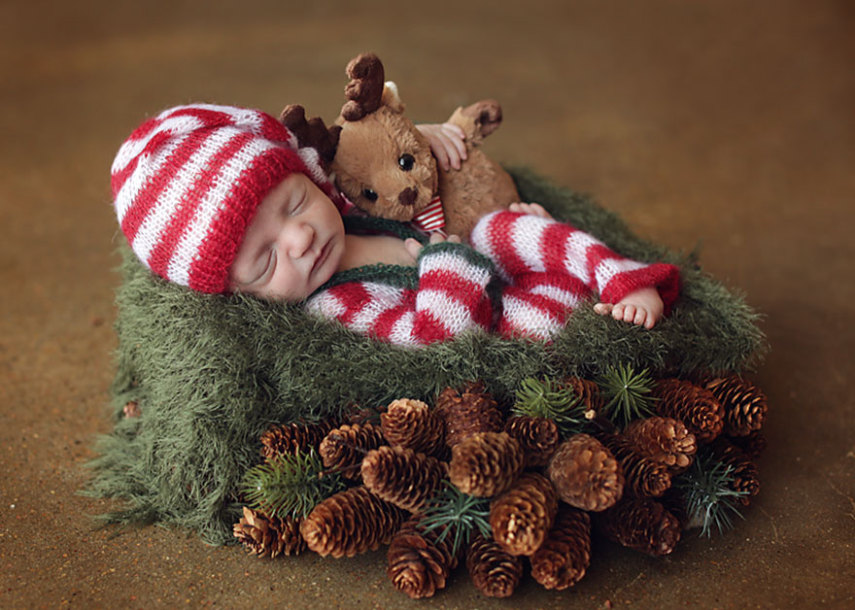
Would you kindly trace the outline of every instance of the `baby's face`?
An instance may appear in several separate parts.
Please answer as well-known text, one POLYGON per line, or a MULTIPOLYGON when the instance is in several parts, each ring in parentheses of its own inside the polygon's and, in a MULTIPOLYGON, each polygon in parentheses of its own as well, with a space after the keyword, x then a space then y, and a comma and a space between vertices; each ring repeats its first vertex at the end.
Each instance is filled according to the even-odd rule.
POLYGON ((230 270, 231 290, 252 294, 269 300, 299 301, 307 297, 331 277, 336 270, 343 255, 345 243, 343 221, 333 202, 305 175, 295 172, 285 179, 264 198, 250 224, 230 270))

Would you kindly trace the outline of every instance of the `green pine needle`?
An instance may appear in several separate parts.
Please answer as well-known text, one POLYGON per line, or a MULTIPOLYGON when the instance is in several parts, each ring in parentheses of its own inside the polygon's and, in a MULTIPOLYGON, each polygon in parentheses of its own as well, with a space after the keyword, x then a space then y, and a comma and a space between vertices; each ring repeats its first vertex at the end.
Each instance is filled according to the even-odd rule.
POLYGON ((245 475, 241 484, 241 491, 251 507, 271 516, 286 517, 305 517, 320 501, 344 488, 344 483, 338 474, 325 473, 322 462, 313 449, 309 452, 299 452, 294 455, 278 455, 266 462, 252 467, 245 475))
POLYGON ((554 420, 562 436, 566 437, 582 431, 589 422, 579 407, 581 398, 575 394, 572 388, 562 386, 554 380, 548 379, 540 380, 530 377, 523 380, 516 392, 516 401, 512 409, 513 415, 520 416, 539 417, 554 420))
POLYGON ((708 451, 706 455, 698 455, 689 471, 680 476, 675 482, 675 487, 683 493, 690 523, 701 524, 701 535, 710 538, 713 527, 721 534, 733 527, 733 516, 742 518, 737 499, 746 494, 746 491, 738 491, 731 488, 733 467, 722 462, 716 461, 708 451))
POLYGON ((455 556, 463 544, 469 542, 473 530, 477 529, 483 536, 488 538, 492 536, 489 520, 489 512, 490 504, 488 499, 474 497, 460 491, 450 483, 446 481, 442 489, 437 492, 423 512, 419 525, 425 533, 438 529, 442 530, 436 541, 440 542, 449 536, 453 536, 452 545, 452 552, 455 556))
POLYGON ((654 386, 654 381, 646 368, 637 374, 632 366, 620 364, 616 367, 610 366, 598 382, 607 402, 604 410, 606 414, 613 423, 621 428, 625 427, 631 420, 650 417, 653 413, 652 403, 655 399, 650 394, 654 386))

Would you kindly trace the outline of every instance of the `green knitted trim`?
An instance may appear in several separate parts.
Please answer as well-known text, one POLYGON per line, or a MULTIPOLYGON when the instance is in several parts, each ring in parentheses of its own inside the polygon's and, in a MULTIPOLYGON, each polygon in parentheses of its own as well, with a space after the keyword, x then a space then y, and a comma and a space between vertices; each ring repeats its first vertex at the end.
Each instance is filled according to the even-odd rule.
POLYGON ((428 237, 408 224, 386 219, 373 217, 353 216, 343 216, 346 232, 351 233, 388 233, 396 236, 402 239, 412 238, 416 239, 422 243, 427 243, 428 237))
POLYGON ((322 292, 338 285, 355 281, 371 281, 407 289, 416 289, 418 285, 418 271, 416 267, 385 264, 376 264, 357 267, 338 272, 319 288, 317 292, 322 292))
MULTIPOLYGON (((417 289, 419 280, 417 267, 381 264, 358 266, 335 274, 316 291, 321 292, 342 284, 357 281, 377 282, 406 289, 417 289)), ((418 260, 431 253, 449 252, 461 257, 471 264, 494 272, 494 265, 490 259, 474 250, 469 246, 452 242, 444 242, 435 244, 426 244, 419 254, 418 260)), ((390 221, 380 222, 384 219, 357 217, 353 217, 356 222, 346 221, 347 230, 359 228, 377 229, 382 226, 394 229, 397 234, 408 237, 413 236, 404 224, 390 221)), ((424 235, 418 234, 421 242, 426 239, 424 235)))

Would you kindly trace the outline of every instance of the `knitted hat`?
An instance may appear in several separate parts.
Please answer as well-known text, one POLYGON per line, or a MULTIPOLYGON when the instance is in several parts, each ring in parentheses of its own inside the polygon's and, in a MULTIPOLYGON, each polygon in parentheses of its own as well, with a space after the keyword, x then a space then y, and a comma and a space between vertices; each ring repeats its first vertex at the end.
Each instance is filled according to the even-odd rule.
POLYGON ((155 274, 176 283, 204 293, 220 293, 228 290, 228 272, 258 205, 271 190, 292 173, 299 172, 307 176, 341 208, 341 201, 321 166, 316 150, 308 148, 300 149, 295 136, 275 118, 260 111, 234 107, 199 104, 171 108, 142 124, 119 149, 111 170, 114 205, 121 228, 137 257, 155 274))

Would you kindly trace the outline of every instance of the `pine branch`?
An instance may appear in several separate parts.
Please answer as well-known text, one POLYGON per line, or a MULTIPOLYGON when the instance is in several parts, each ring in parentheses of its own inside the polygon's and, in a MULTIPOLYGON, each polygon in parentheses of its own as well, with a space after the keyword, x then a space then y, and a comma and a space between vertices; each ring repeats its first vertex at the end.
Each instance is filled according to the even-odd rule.
POLYGON ((549 379, 539 380, 530 377, 523 380, 516 392, 516 401, 512 409, 512 414, 517 416, 540 417, 554 421, 564 438, 583 431, 589 422, 580 408, 581 397, 575 394, 572 388, 563 387, 553 380, 549 379))
POLYGON ((612 422, 623 429, 631 420, 645 418, 653 415, 652 402, 656 399, 651 395, 654 385, 654 381, 646 368, 637 374, 632 366, 622 364, 615 367, 609 367, 605 374, 597 381, 607 401, 603 410, 612 422))
POLYGON ((486 539, 492 536, 489 520, 490 504, 488 499, 473 497, 460 491, 450 483, 446 481, 443 486, 428 503, 422 514, 419 524, 425 534, 436 529, 442 529, 436 541, 441 542, 449 535, 453 536, 452 545, 452 554, 456 555, 463 544, 469 542, 472 533, 476 528, 486 539))
POLYGON ((264 463, 255 466, 248 470, 241 483, 241 492, 251 507, 271 517, 305 517, 319 502, 344 488, 344 483, 338 474, 325 471, 321 460, 314 450, 292 454, 278 455, 264 463))
POLYGON ((732 489, 733 475, 733 466, 715 460, 710 451, 697 456, 691 468, 677 479, 674 484, 677 489, 682 492, 686 506, 689 522, 700 524, 702 529, 700 535, 710 538, 714 526, 720 535, 733 527, 733 516, 743 518, 739 507, 739 498, 747 494, 746 491, 732 489))

